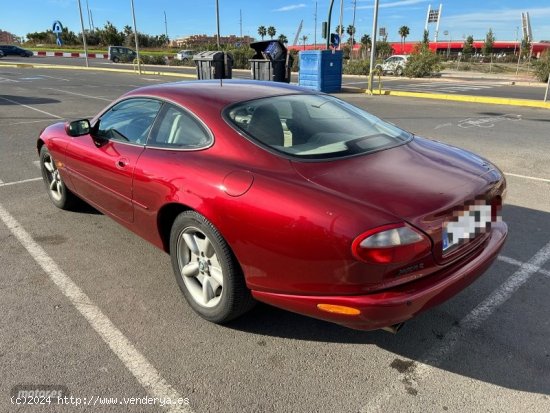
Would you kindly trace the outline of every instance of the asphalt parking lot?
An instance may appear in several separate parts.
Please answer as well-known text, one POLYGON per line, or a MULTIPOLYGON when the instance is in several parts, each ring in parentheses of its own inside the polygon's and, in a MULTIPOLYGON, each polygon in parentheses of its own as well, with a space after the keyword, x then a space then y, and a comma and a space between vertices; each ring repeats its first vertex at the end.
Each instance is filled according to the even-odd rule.
POLYGON ((509 238, 498 261, 478 281, 450 301, 408 322, 396 336, 382 331, 366 332, 355 331, 262 305, 228 326, 218 326, 200 319, 183 300, 175 281, 168 256, 89 207, 73 213, 58 210, 50 203, 40 178, 35 143, 41 129, 53 122, 93 116, 117 96, 138 86, 168 81, 166 77, 76 71, 0 68, 0 328, 0 411, 43 412, 105 411, 108 398, 110 412, 182 411, 189 412, 422 412, 429 411, 550 412, 550 177, 549 110, 342 93, 338 96, 417 134, 472 150, 492 160, 508 175, 508 193, 502 215, 510 228, 509 238), (21 384, 64 385, 81 405, 14 406, 9 397, 13 387, 21 384), (127 405, 123 398, 148 396, 188 399, 188 403, 169 405, 127 405))

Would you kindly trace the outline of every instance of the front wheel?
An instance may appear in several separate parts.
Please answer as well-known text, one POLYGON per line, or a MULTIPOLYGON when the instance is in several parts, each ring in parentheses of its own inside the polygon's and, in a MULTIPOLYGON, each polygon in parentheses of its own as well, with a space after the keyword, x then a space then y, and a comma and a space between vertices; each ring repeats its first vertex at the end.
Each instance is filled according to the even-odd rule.
POLYGON ((171 230, 170 247, 171 260, 176 279, 179 286, 189 304, 200 316, 209 321, 217 323, 227 322, 241 315, 254 306, 254 300, 246 286, 243 274, 235 257, 224 239, 214 226, 203 216, 193 211, 187 211, 180 214, 175 220, 171 230))
POLYGON ((47 148, 44 144, 40 150, 40 164, 43 180, 47 190, 50 199, 55 206, 63 210, 71 209, 74 207, 76 200, 75 196, 65 185, 58 170, 54 160, 47 148))
POLYGON ((398 76, 402 76, 403 74, 403 68, 399 67, 396 70, 396 75, 398 76))

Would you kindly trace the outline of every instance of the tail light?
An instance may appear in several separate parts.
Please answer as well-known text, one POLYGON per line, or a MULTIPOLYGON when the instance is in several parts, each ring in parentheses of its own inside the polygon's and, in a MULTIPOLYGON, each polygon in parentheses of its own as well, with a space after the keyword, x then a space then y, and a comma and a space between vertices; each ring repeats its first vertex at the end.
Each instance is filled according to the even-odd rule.
POLYGON ((355 257, 360 260, 369 263, 380 264, 401 263, 411 261, 424 255, 430 251, 431 245, 429 238, 425 235, 404 223, 399 223, 378 227, 368 231, 358 236, 352 243, 352 252, 355 257))

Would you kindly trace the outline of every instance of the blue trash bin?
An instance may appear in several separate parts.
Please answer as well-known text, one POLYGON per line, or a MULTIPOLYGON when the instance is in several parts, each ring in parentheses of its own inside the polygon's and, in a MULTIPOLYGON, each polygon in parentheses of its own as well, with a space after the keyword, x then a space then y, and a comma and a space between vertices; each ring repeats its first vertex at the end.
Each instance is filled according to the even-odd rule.
POLYGON ((341 90, 342 82, 342 51, 322 50, 299 51, 299 85, 311 89, 327 93, 338 92, 341 90))

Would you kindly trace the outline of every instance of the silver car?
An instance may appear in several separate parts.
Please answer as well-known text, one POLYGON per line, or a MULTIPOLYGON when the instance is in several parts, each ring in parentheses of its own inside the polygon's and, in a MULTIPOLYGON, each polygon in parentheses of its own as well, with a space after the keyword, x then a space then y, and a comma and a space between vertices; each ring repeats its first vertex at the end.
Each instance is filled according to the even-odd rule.
POLYGON ((404 69, 409 57, 408 55, 392 55, 386 59, 383 63, 376 66, 376 69, 380 71, 382 75, 388 74, 392 74, 398 76, 403 76, 404 69))
POLYGON ((196 53, 192 50, 181 50, 176 54, 175 59, 178 60, 185 62, 188 62, 192 60, 193 56, 196 53))

